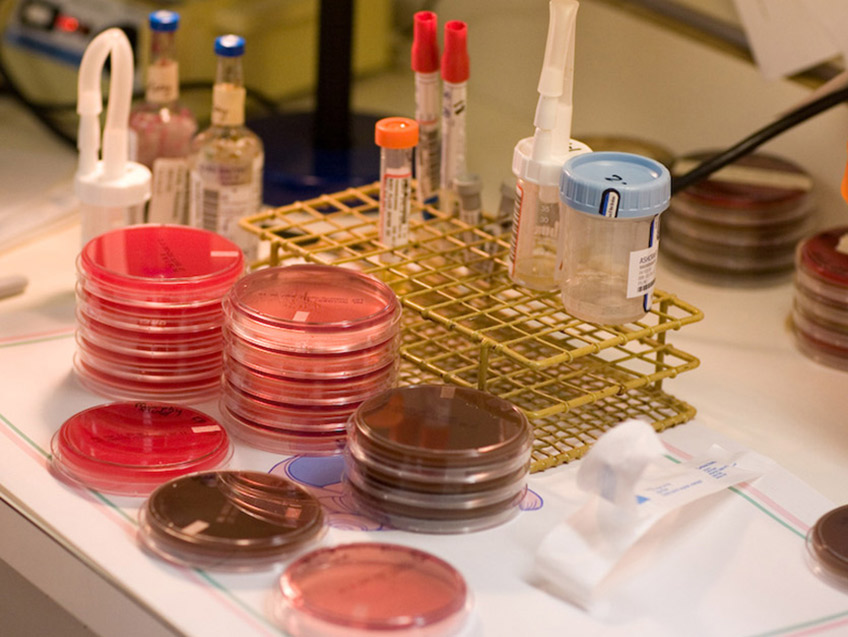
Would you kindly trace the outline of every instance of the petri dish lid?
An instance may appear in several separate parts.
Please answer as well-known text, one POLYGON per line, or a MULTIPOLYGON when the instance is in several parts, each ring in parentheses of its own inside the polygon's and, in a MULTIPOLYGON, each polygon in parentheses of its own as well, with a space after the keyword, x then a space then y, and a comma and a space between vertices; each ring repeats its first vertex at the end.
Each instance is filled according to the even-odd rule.
POLYGON ((223 302, 231 331, 248 341, 283 351, 308 352, 341 352, 358 350, 387 341, 397 333, 401 313, 399 299, 386 284, 365 274, 344 267, 310 264, 261 269, 246 276, 234 285, 223 302))
POLYGON ((93 407, 76 414, 63 423, 51 440, 52 465, 59 475, 101 491, 130 495, 144 495, 171 478, 191 472, 216 468, 227 461, 231 453, 228 435, 222 426, 208 415, 188 407, 165 403, 117 402, 93 407))
POLYGON ((806 540, 807 553, 811 567, 816 574, 845 591, 848 591, 848 528, 848 505, 842 505, 822 515, 809 531, 806 540))
POLYGON ((844 226, 826 230, 804 240, 798 247, 796 261, 798 268, 803 270, 829 284, 841 287, 848 287, 848 226, 844 226))
POLYGON ((121 297, 137 301, 164 301, 185 302, 221 296, 242 273, 244 268, 244 257, 239 247, 230 240, 212 232, 194 227, 171 225, 138 225, 116 229, 99 235, 88 242, 78 256, 77 267, 79 273, 98 285, 119 291, 121 297))
POLYGON ((281 626, 294 637, 391 635, 415 637, 450 637, 456 635, 466 623, 471 607, 469 591, 462 575, 448 563, 429 553, 409 547, 384 543, 356 543, 315 550, 299 558, 287 567, 281 576, 275 597, 274 614, 281 626))
POLYGON ((840 304, 834 303, 825 298, 819 297, 802 286, 796 286, 794 299, 794 303, 802 313, 817 323, 829 326, 836 330, 848 331, 848 304, 840 304))
POLYGON ((499 459, 505 459, 526 453, 532 444, 532 430, 526 416, 508 401, 479 390, 449 385, 413 385, 393 389, 368 399, 358 407, 351 420, 351 427, 356 429, 362 442, 386 455, 398 458, 405 462, 451 466, 486 463, 499 459))
POLYGON ((139 514, 139 539, 144 547, 165 560, 195 567, 225 570, 241 570, 268 566, 289 556, 317 538, 324 528, 324 516, 319 502, 303 488, 277 475, 248 471, 211 471, 180 477, 161 485, 149 497, 139 514))
MULTIPOLYGON (((753 153, 743 157, 724 169, 718 171, 706 179, 691 185, 679 194, 725 208, 748 208, 752 209, 771 206, 792 200, 800 200, 813 189, 813 183, 808 173, 791 161, 768 154, 753 153)), ((676 176, 684 174, 705 160, 715 155, 716 151, 702 151, 677 159, 672 166, 672 174, 676 176)))

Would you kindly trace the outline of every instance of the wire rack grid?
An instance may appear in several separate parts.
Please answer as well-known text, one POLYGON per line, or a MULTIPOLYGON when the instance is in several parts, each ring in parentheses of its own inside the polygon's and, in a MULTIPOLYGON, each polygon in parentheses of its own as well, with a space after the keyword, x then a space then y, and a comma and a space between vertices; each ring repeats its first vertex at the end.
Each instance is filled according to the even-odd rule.
POLYGON ((537 471, 579 458, 604 431, 627 417, 648 419, 658 431, 693 418, 696 409, 662 391, 662 381, 698 367, 698 359, 670 345, 666 334, 702 319, 701 311, 673 295, 655 290, 652 308, 644 319, 627 325, 611 326, 585 323, 565 312, 556 293, 539 293, 513 284, 507 273, 509 238, 469 225, 434 208, 414 205, 410 217, 410 243, 397 248, 385 248, 377 239, 379 184, 372 184, 263 212, 241 220, 242 227, 262 238, 265 255, 254 267, 278 266, 307 262, 354 268, 386 281, 396 292, 404 308, 401 335, 401 383, 444 382, 479 388, 512 401, 528 415, 536 434, 531 470, 537 471))

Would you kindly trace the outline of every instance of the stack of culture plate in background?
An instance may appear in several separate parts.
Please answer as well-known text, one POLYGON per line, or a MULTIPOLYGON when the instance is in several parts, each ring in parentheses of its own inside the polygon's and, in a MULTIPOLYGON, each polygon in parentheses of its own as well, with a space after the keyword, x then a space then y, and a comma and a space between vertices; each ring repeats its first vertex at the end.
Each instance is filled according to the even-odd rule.
POLYGON ((848 371, 848 226, 826 230, 804 240, 798 247, 796 254, 795 292, 792 321, 796 342, 800 350, 811 358, 824 364, 848 371))
POLYGON ((241 250, 231 241, 209 231, 181 226, 145 225, 117 229, 95 237, 85 245, 77 260, 76 313, 77 317, 75 369, 81 382, 96 393, 121 400, 189 401, 206 399, 218 394, 222 369, 222 327, 224 320, 221 301, 232 285, 243 274, 244 260, 241 250))
MULTIPOLYGON (((813 186, 810 176, 798 166, 784 159, 762 154, 751 154, 676 194, 661 218, 662 230, 660 250, 674 261, 675 270, 705 282, 724 285, 753 285, 783 280, 792 272, 796 244, 810 231, 810 220, 814 211, 813 186)), ((672 170, 673 175, 684 174, 710 157, 711 153, 699 153, 676 160, 672 170)))
POLYGON ((418 385, 393 389, 365 401, 351 417, 345 458, 347 483, 355 500, 364 513, 399 529, 432 533, 454 533, 475 531, 502 523, 518 513, 518 505, 525 493, 534 433, 525 415, 508 401, 475 389, 445 385, 418 385))
POLYGON ((342 452, 345 438, 345 425, 350 415, 365 398, 393 387, 397 372, 401 304, 390 287, 375 278, 347 268, 312 264, 261 269, 239 280, 225 300, 225 365, 221 404, 222 418, 233 434, 255 447, 287 454, 329 454, 342 452))

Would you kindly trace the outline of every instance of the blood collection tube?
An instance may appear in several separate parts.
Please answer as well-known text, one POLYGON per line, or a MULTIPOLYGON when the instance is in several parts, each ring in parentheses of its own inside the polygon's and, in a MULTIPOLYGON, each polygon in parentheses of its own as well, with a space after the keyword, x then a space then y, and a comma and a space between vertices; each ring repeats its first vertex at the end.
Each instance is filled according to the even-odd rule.
POLYGON ((408 237, 413 151, 418 142, 419 130, 418 123, 413 119, 401 117, 391 117, 378 120, 375 129, 375 142, 381 149, 380 178, 379 239, 383 246, 393 248, 407 243, 408 237))

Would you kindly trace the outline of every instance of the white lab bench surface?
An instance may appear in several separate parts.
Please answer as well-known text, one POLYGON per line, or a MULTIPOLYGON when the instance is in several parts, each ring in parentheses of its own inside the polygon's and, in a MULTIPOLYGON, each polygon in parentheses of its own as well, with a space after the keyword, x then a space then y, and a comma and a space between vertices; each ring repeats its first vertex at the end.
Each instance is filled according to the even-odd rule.
MULTIPOLYGON (((331 528, 323 544, 365 540, 394 542, 422 547, 448 560, 465 575, 475 596, 475 618, 483 635, 549 634, 610 635, 758 635, 843 634, 848 628, 848 596, 813 577, 804 561, 804 532, 828 509, 848 502, 848 374, 810 361, 796 349, 787 323, 793 292, 791 281, 760 288, 715 287, 683 278, 661 261, 658 285, 703 310, 704 320, 668 335, 673 345, 701 359, 699 368, 664 382, 664 390, 696 407, 696 419, 662 433, 670 455, 682 460, 715 442, 731 448, 746 447, 775 460, 775 467, 758 481, 695 506, 666 530, 676 539, 665 546, 644 546, 651 568, 631 564, 633 577, 616 589, 618 614, 606 619, 591 616, 533 584, 533 555, 544 533, 575 508, 579 496, 573 483, 578 462, 533 475, 529 484, 539 503, 498 528, 465 535, 422 535, 386 530, 374 531, 331 528)), ((88 406, 107 401, 84 390, 73 377, 74 261, 79 245, 79 226, 73 223, 49 228, 39 236, 0 254, 0 275, 27 274, 30 283, 23 294, 0 302, 0 557, 96 632, 103 635, 280 635, 268 618, 265 605, 281 568, 254 574, 224 574, 171 567, 140 551, 135 542, 135 513, 141 501, 70 488, 54 479, 47 468, 50 437, 66 418, 88 406)), ((48 169, 41 187, 27 180, 15 197, 39 206, 39 194, 70 179, 75 158, 4 99, 2 130, 28 125, 27 152, 44 157, 48 169)), ((497 197, 494 185, 508 170, 509 154, 488 140, 469 154, 488 183, 486 204, 490 209, 497 197)), ((528 133, 530 115, 487 103, 477 110, 490 127, 508 136, 504 149, 528 133)), ((373 108, 390 103, 403 110, 409 102, 396 98, 398 77, 412 84, 406 75, 375 79, 358 86, 355 104, 373 108)), ((269 470, 285 459, 239 445, 232 462, 233 466, 269 470)), ((1 149, 4 185, 15 189, 13 156, 1 149)), ((5 598, 0 606, 0 622, 7 605, 15 603, 5 598)), ((586 117, 586 131, 601 121, 586 117)), ((468 138, 485 138, 472 127, 468 138)), ((215 414, 215 403, 199 405, 215 414)))

